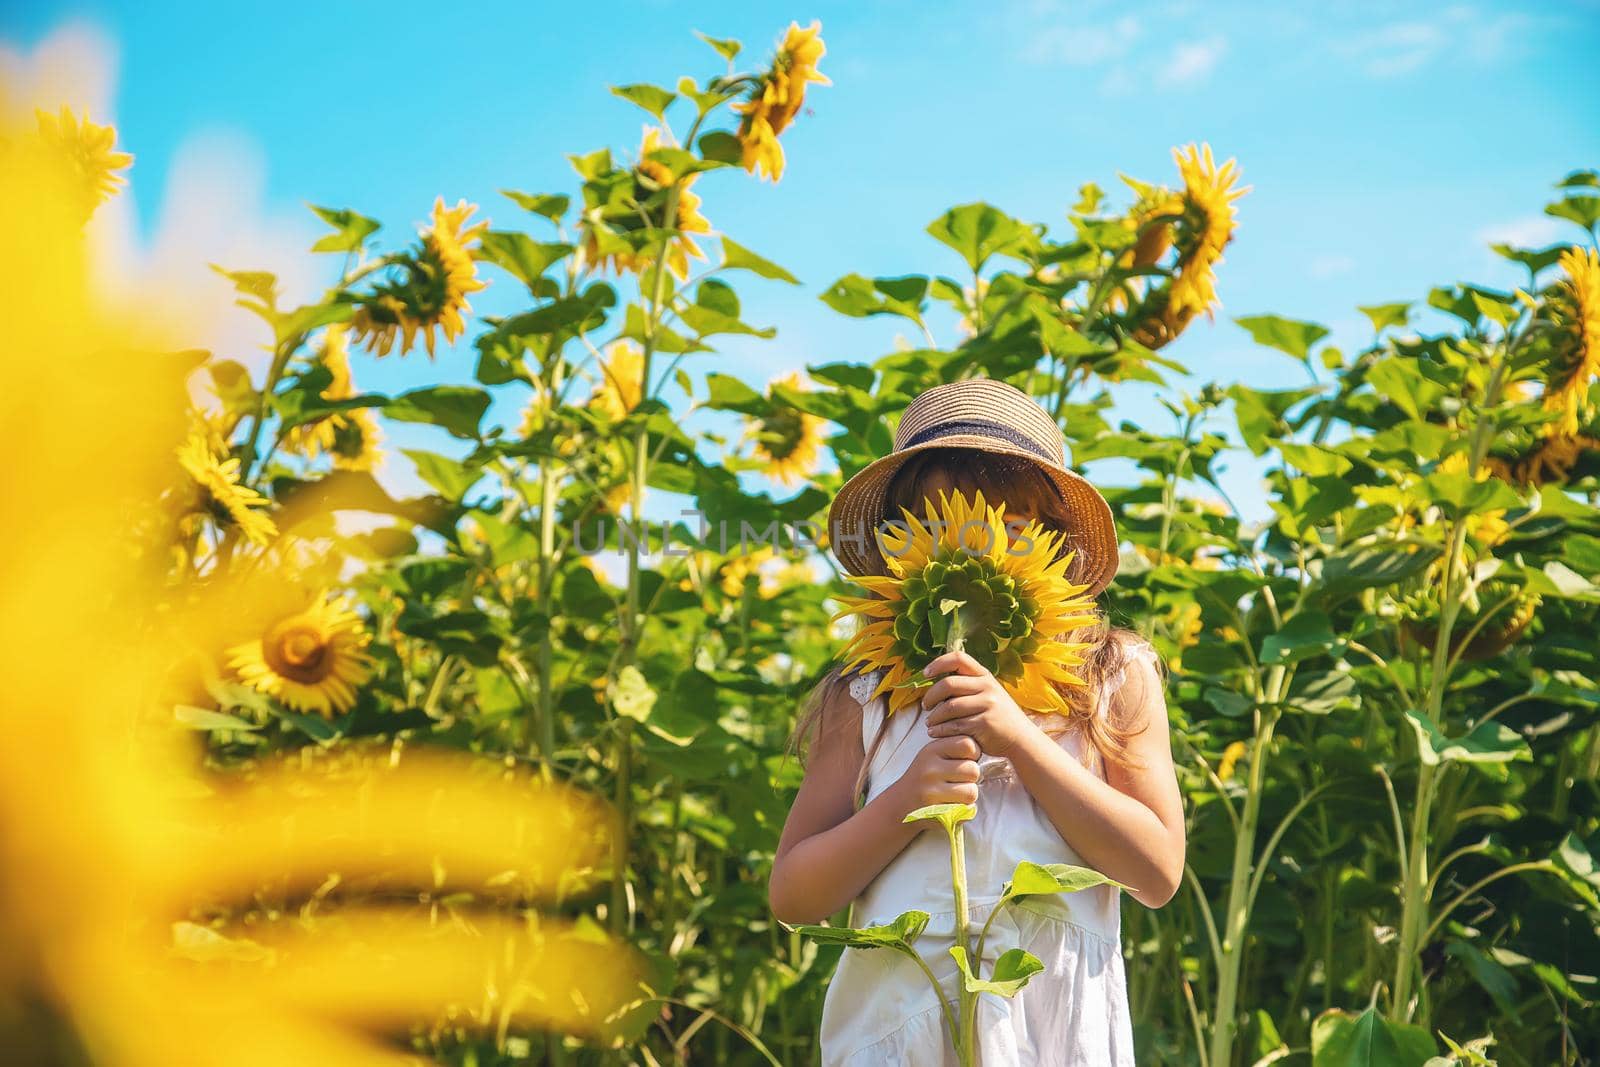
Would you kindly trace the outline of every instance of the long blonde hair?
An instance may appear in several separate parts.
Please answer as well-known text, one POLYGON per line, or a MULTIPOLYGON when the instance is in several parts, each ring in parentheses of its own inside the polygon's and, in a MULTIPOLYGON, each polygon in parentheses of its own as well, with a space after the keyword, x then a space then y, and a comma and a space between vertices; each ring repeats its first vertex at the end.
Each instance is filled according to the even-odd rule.
MULTIPOLYGON (((1037 520, 1054 530, 1068 532, 1072 521, 1050 480, 1032 462, 1018 457, 969 448, 953 447, 920 450, 903 464, 887 486, 883 520, 900 519, 902 507, 922 515, 927 484, 935 471, 944 473, 954 488, 969 496, 981 489, 987 502, 1004 502, 1008 510, 1037 520)), ((1096 714, 1102 693, 1112 678, 1128 664, 1131 645, 1145 639, 1135 631, 1113 626, 1099 609, 1094 622, 1064 635, 1064 640, 1087 643, 1084 661, 1078 671, 1088 685, 1060 687, 1071 709, 1067 716, 1040 716, 1037 720, 1054 735, 1078 728, 1087 740, 1085 764, 1106 761, 1133 767, 1141 765, 1129 750, 1129 741, 1140 732, 1115 711, 1104 716, 1096 714)), ((823 709, 844 697, 844 689, 856 674, 845 675, 843 663, 836 663, 807 694, 788 747, 803 763, 812 738, 822 726, 823 709)), ((855 789, 858 805, 867 787, 867 770, 888 729, 886 715, 866 753, 855 789)), ((1080 562, 1075 558, 1067 567, 1068 579, 1082 584, 1080 562)))

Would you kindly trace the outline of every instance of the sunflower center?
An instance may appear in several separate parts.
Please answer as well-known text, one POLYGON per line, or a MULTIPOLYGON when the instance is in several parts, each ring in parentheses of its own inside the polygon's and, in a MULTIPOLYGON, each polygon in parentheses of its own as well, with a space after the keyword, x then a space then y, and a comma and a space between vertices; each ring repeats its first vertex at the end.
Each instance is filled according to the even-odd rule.
POLYGON ((330 672, 333 660, 327 635, 319 628, 297 619, 278 624, 270 631, 264 644, 265 659, 274 672, 284 677, 303 684, 315 684, 324 680, 330 672))
POLYGON ((776 459, 785 459, 794 453, 803 439, 803 422, 800 414, 797 410, 781 409, 765 417, 761 424, 762 439, 769 455, 776 459))
POLYGON ((1015 576, 1001 572, 993 560, 957 549, 942 552, 903 584, 906 607, 894 624, 895 653, 916 670, 945 650, 951 624, 958 625, 965 635, 965 650, 1001 680, 1014 680, 1022 676, 1025 658, 1037 647, 1038 603, 1020 591, 1015 576), (942 609, 951 602, 960 603, 953 613, 942 609))

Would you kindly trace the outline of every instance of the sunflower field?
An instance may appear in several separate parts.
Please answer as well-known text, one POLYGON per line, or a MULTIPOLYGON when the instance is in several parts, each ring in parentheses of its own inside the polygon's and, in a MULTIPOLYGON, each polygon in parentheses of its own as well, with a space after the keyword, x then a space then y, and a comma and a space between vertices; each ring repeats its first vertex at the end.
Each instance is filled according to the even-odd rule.
POLYGON ((742 315, 741 288, 793 286, 792 274, 715 226, 718 187, 784 177, 784 134, 829 82, 820 27, 790 24, 769 56, 709 37, 706 66, 673 84, 614 87, 649 119, 643 138, 573 156, 568 187, 511 191, 492 210, 441 195, 419 233, 397 235, 354 207, 315 207, 327 231, 308 252, 333 280, 316 302, 285 306, 277 278, 246 263, 222 264, 271 359, 194 349, 177 324, 96 297, 79 233, 133 163, 111 128, 64 109, 3 133, 0 436, 12 458, 0 483, 0 655, 8 736, 0 751, 0 1045, 17 1064, 809 1064, 836 948, 800 938, 770 916, 766 876, 802 769, 786 748, 800 703, 849 638, 831 621, 847 594, 822 529, 836 487, 892 445, 892 417, 928 385, 980 375, 1017 384, 1056 416, 1074 463, 1130 460, 1137 477, 1105 487, 1124 539, 1122 569, 1100 607, 1150 638, 1169 665, 1168 701, 1190 835, 1184 889, 1159 912, 1124 902, 1123 942, 1141 1064, 1588 1065, 1600 1051, 1600 289, 1600 173, 1580 169, 1557 181, 1546 213, 1571 225, 1569 239, 1545 248, 1495 247, 1527 275, 1513 292, 1458 281, 1371 308, 1365 347, 1341 352, 1322 325, 1261 314, 1234 319, 1252 340, 1304 368, 1304 386, 1275 390, 1197 378, 1180 362, 1185 329, 1216 314, 1237 219, 1251 204, 1239 164, 1198 143, 1175 147, 1171 173, 1078 192, 1063 225, 1016 218, 984 202, 956 206, 927 224, 926 261, 895 277, 842 276, 820 295, 839 316, 901 319, 911 341, 870 361, 818 363, 754 389, 716 361, 719 344, 774 336, 742 315), (397 423, 435 426, 455 447, 404 452, 429 491, 399 499, 374 476, 397 423), (448 382, 387 396, 358 384, 376 360, 436 360, 448 382), (1269 519, 1243 519, 1215 475, 1244 455, 1267 471, 1269 519), (1168 427, 1119 422, 1106 386, 1132 380, 1161 389, 1168 427), (488 286, 515 291, 522 310, 484 318, 471 303, 488 286), (738 417, 748 431, 737 443, 695 426, 700 411, 738 417), (507 397, 522 413, 512 425, 485 416, 507 397))

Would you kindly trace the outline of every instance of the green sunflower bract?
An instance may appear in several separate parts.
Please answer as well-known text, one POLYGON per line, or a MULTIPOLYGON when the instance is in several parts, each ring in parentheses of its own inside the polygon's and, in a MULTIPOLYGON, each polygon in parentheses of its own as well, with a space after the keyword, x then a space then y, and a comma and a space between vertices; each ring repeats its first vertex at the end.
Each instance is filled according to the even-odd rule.
POLYGON ((980 490, 970 502, 963 494, 940 492, 937 503, 929 499, 922 519, 903 507, 904 524, 888 524, 880 536, 889 575, 856 577, 868 595, 839 598, 844 607, 833 619, 857 615, 864 623, 842 650, 847 670, 884 668, 885 675, 872 696, 887 692, 890 714, 916 701, 921 669, 949 647, 960 647, 990 671, 1025 710, 1066 714, 1070 708, 1061 687, 1086 684, 1074 669, 1082 663, 1087 643, 1065 640, 1076 629, 1095 622, 1092 597, 1066 576, 1074 554, 1060 552, 1063 535, 1031 520, 1010 536, 1003 504, 988 505, 980 490))

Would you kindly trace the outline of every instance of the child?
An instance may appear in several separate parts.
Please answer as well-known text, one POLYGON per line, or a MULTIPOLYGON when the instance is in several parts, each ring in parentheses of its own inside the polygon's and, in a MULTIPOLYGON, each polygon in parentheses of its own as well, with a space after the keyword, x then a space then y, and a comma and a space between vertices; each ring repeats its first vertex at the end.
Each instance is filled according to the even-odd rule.
MULTIPOLYGON (((1069 638, 1091 643, 1079 672, 1090 685, 1064 690, 1074 709, 1069 717, 1023 710, 977 661, 959 652, 938 657, 926 673, 949 674, 924 692, 921 703, 887 716, 885 696, 871 697, 881 673, 844 675, 837 665, 812 694, 796 732, 796 746, 807 750, 805 776, 781 836, 768 888, 773 913, 786 923, 818 922, 853 903, 852 926, 878 925, 911 908, 932 914, 916 946, 953 1005, 960 977, 947 950, 954 942, 955 916, 946 837, 934 823, 901 821, 916 807, 945 802, 976 803, 977 817, 964 825, 971 924, 981 928, 1019 860, 1088 866, 1133 888, 1141 905, 1161 908, 1176 892, 1184 865, 1185 831, 1170 742, 1159 658, 1139 635, 1110 627, 1103 619, 1069 638)), ((829 512, 830 546, 850 574, 888 573, 874 529, 907 507, 920 517, 942 489, 1005 503, 1011 530, 1034 518, 1065 534, 1064 550, 1076 551, 1067 575, 1096 595, 1110 583, 1118 563, 1117 535, 1105 498, 1065 465, 1064 443, 1054 420, 1027 395, 995 379, 971 379, 931 388, 909 404, 897 428, 894 450, 845 483, 829 512)), ((1028 898, 1001 911, 985 944, 982 974, 1006 948, 1024 947, 1046 965, 1013 1000, 982 993, 978 1007, 978 1062, 985 1067, 1130 1067, 1134 1062, 1120 939, 1120 889, 1102 886, 1070 894, 1028 898)), ((824 999, 820 1040, 823 1067, 957 1064, 938 1001, 918 963, 897 952, 846 948, 824 999)))

